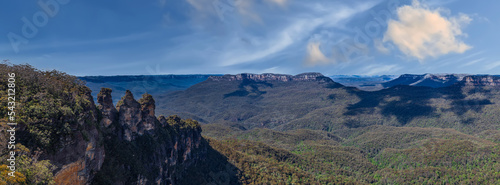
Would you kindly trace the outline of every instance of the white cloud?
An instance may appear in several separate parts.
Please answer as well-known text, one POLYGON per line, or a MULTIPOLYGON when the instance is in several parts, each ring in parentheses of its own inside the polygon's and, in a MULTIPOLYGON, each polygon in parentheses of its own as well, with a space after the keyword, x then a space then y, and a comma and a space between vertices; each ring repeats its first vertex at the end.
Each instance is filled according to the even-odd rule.
POLYGON ((404 53, 409 56, 422 60, 429 57, 435 57, 451 53, 463 53, 472 47, 460 40, 459 36, 467 36, 462 32, 462 28, 473 20, 467 15, 463 14, 453 17, 447 17, 442 15, 443 9, 432 9, 421 4, 416 0, 414 0, 412 5, 406 5, 398 8, 397 13, 399 20, 390 20, 388 24, 388 28, 383 41, 391 41, 404 53))
POLYGON ((324 55, 320 49, 320 43, 316 42, 310 42, 307 46, 308 55, 306 59, 306 64, 310 65, 325 64, 329 63, 329 59, 324 55))

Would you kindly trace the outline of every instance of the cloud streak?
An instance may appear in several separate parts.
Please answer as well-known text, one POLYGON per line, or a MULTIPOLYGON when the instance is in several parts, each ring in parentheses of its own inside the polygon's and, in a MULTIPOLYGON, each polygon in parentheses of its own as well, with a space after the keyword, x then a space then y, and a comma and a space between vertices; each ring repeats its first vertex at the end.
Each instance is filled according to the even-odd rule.
POLYGON ((393 73, 401 69, 398 65, 394 64, 387 65, 375 64, 374 64, 366 66, 363 70, 365 72, 362 74, 367 75, 377 75, 393 73))
POLYGON ((361 12, 363 12, 371 8, 376 4, 373 3, 364 3, 353 7, 343 6, 339 6, 335 8, 332 7, 332 11, 317 17, 311 17, 303 15, 299 15, 296 17, 288 18, 292 21, 282 28, 276 28, 275 34, 270 34, 263 37, 259 37, 251 39, 257 43, 261 43, 250 49, 241 46, 238 42, 233 42, 226 45, 227 51, 218 61, 222 61, 221 66, 229 66, 262 60, 277 54, 285 50, 295 44, 302 44, 305 39, 311 35, 314 31, 323 26, 332 26, 336 25, 342 21, 346 20, 361 12))

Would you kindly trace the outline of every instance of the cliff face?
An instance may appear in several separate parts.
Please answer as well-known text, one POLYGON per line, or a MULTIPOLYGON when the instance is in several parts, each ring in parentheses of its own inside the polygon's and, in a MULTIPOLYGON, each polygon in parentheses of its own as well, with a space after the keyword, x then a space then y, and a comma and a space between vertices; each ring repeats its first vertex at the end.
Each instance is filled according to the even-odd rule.
POLYGON ((319 73, 305 73, 293 76, 292 75, 276 74, 267 73, 263 74, 257 74, 241 73, 243 74, 232 75, 216 76, 212 76, 208 78, 209 80, 216 81, 232 81, 251 80, 259 82, 266 81, 280 81, 284 82, 293 81, 332 81, 330 78, 326 77, 319 73))
POLYGON ((500 87, 500 77, 496 76, 486 75, 477 75, 473 76, 466 76, 462 81, 463 84, 467 86, 483 86, 500 87))
MULTIPOLYGON (((106 157, 103 170, 98 173, 98 177, 94 181, 95 184, 173 184, 182 179, 184 172, 190 167, 206 157, 207 146, 202 144, 201 129, 200 125, 196 121, 188 120, 183 120, 176 116, 171 116, 167 118, 162 116, 158 118, 155 115, 155 102, 152 96, 146 94, 138 101, 135 100, 131 92, 127 91, 117 105, 117 114, 103 114, 103 120, 115 120, 106 127, 106 136, 109 140, 105 144, 105 149, 110 152, 106 157), (115 175, 118 171, 122 175, 115 175)), ((107 97, 111 98, 111 90, 103 88, 99 94, 102 97, 107 97)), ((104 100, 99 107, 111 107, 104 100)))
MULTIPOLYGON (((155 101, 151 95, 144 95, 139 101, 135 100, 131 92, 127 91, 118 105, 114 107, 110 89, 103 88, 96 98, 100 106, 95 105, 90 89, 76 77, 57 71, 40 71, 28 65, 20 65, 0 64, 0 74, 16 73, 16 93, 15 97, 16 129, 16 179, 7 178, 3 170, 0 176, 0 184, 69 184, 73 185, 96 184, 175 184, 184 177, 187 169, 205 159, 208 146, 200 135, 201 129, 197 122, 190 120, 183 120, 174 116, 158 120, 155 115, 155 101)), ((1 80, 0 85, 0 104, 5 105, 0 107, 0 163, 2 167, 10 156, 6 145, 10 135, 7 131, 10 127, 7 123, 7 97, 8 90, 7 80, 1 80)))
MULTIPOLYGON (((46 153, 39 159, 50 160, 52 164, 56 165, 59 169, 55 171, 54 179, 57 184, 86 184, 93 179, 96 172, 100 170, 105 158, 105 152, 104 148, 100 143, 101 134, 95 125, 85 123, 85 120, 89 121, 90 120, 95 123, 97 122, 97 113, 93 107, 84 107, 83 112, 89 112, 92 114, 82 114, 78 116, 89 116, 85 119, 81 119, 75 124, 71 124, 72 130, 79 130, 79 132, 75 132, 70 136, 63 137, 61 140, 62 146, 54 153, 46 153)), ((94 104, 89 91, 83 97, 94 104)))

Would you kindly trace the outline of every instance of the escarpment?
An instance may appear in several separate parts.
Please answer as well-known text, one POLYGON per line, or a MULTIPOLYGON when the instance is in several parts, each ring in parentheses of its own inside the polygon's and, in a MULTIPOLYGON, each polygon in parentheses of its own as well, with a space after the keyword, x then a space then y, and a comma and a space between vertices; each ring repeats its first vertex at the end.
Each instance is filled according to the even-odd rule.
MULTIPOLYGON (((52 152, 48 151, 42 154, 39 159, 42 160, 48 160, 57 167, 54 173, 54 180, 56 184, 86 184, 94 178, 96 172, 100 170, 104 161, 105 155, 105 150, 101 143, 102 134, 99 130, 99 126, 91 123, 97 123, 97 112, 93 106, 82 107, 82 111, 77 119, 76 123, 69 125, 70 129, 75 131, 60 138, 60 146, 52 152)), ((91 106, 93 105, 93 101, 88 90, 83 96, 85 100, 89 101, 91 106)))
POLYGON ((99 112, 96 108, 89 88, 85 87, 82 82, 75 77, 58 71, 40 71, 28 65, 18 65, 0 64, 0 74, 16 73, 15 82, 16 89, 15 98, 15 105, 12 109, 15 113, 15 118, 8 121, 18 123, 14 128, 7 125, 7 115, 6 110, 7 100, 4 96, 7 92, 7 85, 5 80, 0 81, 1 106, 0 111, 0 137, 4 139, 7 135, 4 129, 15 129, 15 147, 9 148, 1 145, 0 154, 0 160, 3 165, 11 152, 16 152, 16 172, 21 180, 13 183, 9 178, 0 177, 0 184, 87 184, 94 179, 96 173, 101 169, 106 153, 103 144, 101 128, 99 124, 99 112))
POLYGON ((467 86, 480 86, 499 87, 500 85, 500 78, 499 76, 485 75, 476 75, 474 76, 466 76, 462 81, 463 84, 467 86))
MULTIPOLYGON (((126 93, 118 103, 115 114, 102 114, 102 120, 111 120, 110 124, 106 126, 105 131, 106 138, 105 147, 108 152, 103 166, 103 170, 98 172, 98 177, 94 180, 94 184, 174 184, 183 178, 185 172, 188 168, 204 158, 207 151, 207 146, 202 144, 201 129, 200 125, 196 121, 190 120, 182 120, 178 116, 160 117, 155 117, 155 102, 152 96, 147 94, 143 95, 137 102, 130 91, 126 91, 126 93), (116 172, 120 172, 119 176, 116 172)), ((99 97, 107 97, 111 98, 111 90, 103 88, 99 94, 99 97)), ((99 107, 110 107, 108 102, 102 101, 99 107)))

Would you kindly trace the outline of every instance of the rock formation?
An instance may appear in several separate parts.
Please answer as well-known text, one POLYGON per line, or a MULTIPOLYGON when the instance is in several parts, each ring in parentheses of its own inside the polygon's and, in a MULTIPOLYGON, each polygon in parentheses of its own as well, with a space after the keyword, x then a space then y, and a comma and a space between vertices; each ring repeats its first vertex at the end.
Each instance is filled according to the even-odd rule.
POLYGON ((135 133, 136 134, 142 135, 142 132, 138 132, 138 127, 139 125, 142 121, 141 109, 141 105, 135 100, 131 92, 130 91, 126 91, 126 93, 118 103, 117 105, 118 115, 118 121, 120 125, 124 126, 123 133, 125 140, 130 141, 133 139, 135 133))
POLYGON ((113 101, 111 95, 112 90, 108 88, 103 88, 97 96, 97 102, 100 103, 98 107, 104 117, 101 120, 101 124, 105 126, 105 127, 109 127, 110 124, 117 119, 117 111, 113 104, 113 101))
MULTIPOLYGON (((196 121, 190 120, 183 120, 176 116, 171 116, 167 118, 161 115, 158 119, 155 115, 155 102, 152 96, 148 94, 143 95, 139 101, 136 101, 130 91, 126 91, 126 93, 117 104, 117 119, 112 119, 113 114, 103 114, 103 120, 116 120, 116 122, 107 127, 107 136, 110 140, 106 143, 107 149, 115 148, 106 157, 107 161, 114 161, 114 164, 110 162, 104 164, 104 169, 99 175, 105 178, 95 179, 101 184, 111 183, 116 184, 150 184, 153 182, 161 184, 174 184, 182 178, 185 170, 204 158, 208 147, 202 144, 201 129, 200 125, 196 121), (117 178, 112 175, 118 171, 126 173, 127 179, 117 178), (104 179, 112 180, 108 182, 103 182, 104 179)), ((99 94, 99 100, 103 97, 111 98, 111 91, 107 89, 103 88, 99 94)), ((99 101, 100 107, 110 107, 105 101, 99 101)))
POLYGON ((474 76, 466 76, 462 81, 463 84, 467 86, 484 86, 499 87, 500 85, 500 78, 499 76, 483 75, 476 75, 474 76))

